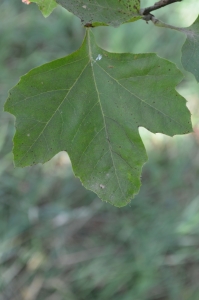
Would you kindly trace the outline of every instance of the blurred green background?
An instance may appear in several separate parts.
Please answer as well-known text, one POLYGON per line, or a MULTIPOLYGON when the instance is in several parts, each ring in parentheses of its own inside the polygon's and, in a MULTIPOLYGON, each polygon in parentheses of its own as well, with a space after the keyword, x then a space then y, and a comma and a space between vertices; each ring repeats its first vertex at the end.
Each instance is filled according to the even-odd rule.
MULTIPOLYGON (((158 134, 152 134, 140 127, 140 131, 150 159, 143 169, 141 190, 129 206, 119 209, 102 202, 91 192, 84 189, 78 179, 74 178, 69 160, 66 153, 60 153, 46 164, 22 169, 13 167, 12 146, 12 139, 14 132, 14 117, 2 111, 9 89, 18 82, 20 76, 37 66, 68 54, 80 46, 84 33, 79 20, 60 7, 56 9, 49 18, 45 20, 35 4, 26 6, 19 0, 0 0, 0 7, 0 300, 7 300, 141 300, 199 300, 199 104, 199 89, 192 75, 185 73, 185 80, 179 85, 178 90, 189 101, 188 106, 191 111, 195 134, 171 138, 158 134)), ((169 58, 181 68, 180 59, 180 49, 185 38, 181 33, 155 27, 142 21, 124 25, 119 28, 100 28, 94 29, 98 43, 107 50, 117 52, 155 52, 162 57, 169 58)), ((199 4, 197 0, 185 0, 154 13, 156 17, 173 25, 182 26, 189 26, 199 14, 199 4)), ((142 8, 155 2, 142 0, 142 8)))

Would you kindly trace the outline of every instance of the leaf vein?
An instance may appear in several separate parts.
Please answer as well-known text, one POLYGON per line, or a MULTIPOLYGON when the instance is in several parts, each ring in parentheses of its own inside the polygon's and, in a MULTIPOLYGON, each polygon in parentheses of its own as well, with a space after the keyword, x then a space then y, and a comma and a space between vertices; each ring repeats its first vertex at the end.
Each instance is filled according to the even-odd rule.
POLYGON ((52 115, 49 120, 44 127, 40 133, 37 138, 33 143, 22 157, 19 163, 23 160, 24 157, 30 150, 35 144, 39 138, 43 133, 46 128, 52 119, 63 103, 67 98, 69 94, 76 84, 79 79, 82 75, 88 64, 88 62, 82 70, 80 74, 74 82, 73 84, 66 95, 65 96, 61 102, 58 107, 52 115))
POLYGON ((116 82, 124 89, 127 91, 137 99, 144 103, 151 108, 157 111, 161 114, 170 119, 174 122, 183 127, 185 127, 182 124, 173 119, 169 116, 164 113, 156 108, 152 106, 148 103, 135 94, 133 93, 128 89, 121 84, 118 80, 113 77, 103 68, 97 63, 96 65, 100 67, 106 74, 116 82))
POLYGON ((79 164, 82 158, 85 154, 85 153, 89 147, 92 142, 97 136, 104 128, 104 125, 96 134, 90 141, 83 151, 81 155, 77 164, 79 164))
MULTIPOLYGON (((108 130, 107 129, 107 125, 105 119, 104 112, 103 114, 103 109, 101 104, 99 92, 98 90, 96 81, 94 72, 93 68, 92 59, 90 40, 90 36, 88 35, 89 52, 89 57, 90 57, 92 73, 95 86, 99 102, 103 118, 105 131, 106 133, 107 138, 109 138, 108 130)), ((119 179, 117 173, 115 165, 112 154, 112 148, 110 143, 108 143, 110 153, 112 161, 112 163, 114 167, 115 173, 117 180, 119 186, 122 194, 123 194, 124 198, 126 198, 121 187, 119 179)))

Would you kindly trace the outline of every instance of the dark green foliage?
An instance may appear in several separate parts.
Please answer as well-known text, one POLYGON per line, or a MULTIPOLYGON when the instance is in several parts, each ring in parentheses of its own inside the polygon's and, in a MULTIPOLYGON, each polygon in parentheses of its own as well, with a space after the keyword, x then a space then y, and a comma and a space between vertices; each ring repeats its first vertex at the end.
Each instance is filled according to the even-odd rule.
POLYGON ((197 81, 199 81, 199 16, 192 25, 185 30, 186 36, 187 34, 186 40, 182 48, 182 63, 184 68, 195 76, 197 81))
MULTIPOLYGON (((199 141, 198 128, 199 113, 198 108, 198 87, 191 89, 193 82, 187 81, 186 93, 192 106, 194 135, 164 139, 159 140, 157 136, 141 133, 148 151, 149 161, 144 167, 140 194, 136 196, 132 204, 120 209, 101 203, 93 193, 87 192, 73 175, 68 160, 63 153, 44 165, 24 168, 13 168, 11 152, 13 129, 13 116, 2 112, 7 92, 17 82, 19 77, 30 69, 76 50, 80 45, 78 41, 84 36, 77 20, 58 9, 46 21, 33 6, 28 7, 15 0, 1 0, 0 5, 0 37, 1 43, 0 62, 1 66, 0 73, 1 126, 0 145, 0 300, 23 300, 32 297, 33 300, 116 300, 179 300, 199 300, 198 280, 199 260, 198 200, 199 186, 198 145, 199 141)), ((168 33, 165 42, 158 30, 154 29, 153 43, 147 46, 144 31, 150 29, 150 25, 144 25, 143 36, 140 46, 146 52, 156 49, 173 60, 177 51, 177 46, 183 42, 177 33, 168 33)), ((98 39, 111 51, 111 45, 118 42, 117 51, 122 48, 121 41, 129 42, 129 50, 132 46, 128 38, 137 34, 131 26, 125 25, 117 34, 110 28, 110 35, 99 30, 98 39)))
MULTIPOLYGON (((182 76, 175 66, 166 60, 162 60, 153 54, 146 54, 136 55, 123 53, 117 54, 107 52, 97 46, 90 29, 87 29, 86 35, 82 45, 76 52, 62 59, 57 60, 33 70, 23 77, 16 87, 12 89, 4 109, 16 116, 16 133, 14 139, 14 158, 16 166, 24 166, 46 162, 61 150, 67 151, 71 159, 75 175, 79 177, 86 188, 91 189, 103 200, 117 206, 125 206, 139 190, 141 169, 146 159, 146 155, 144 147, 137 131, 142 126, 155 133, 159 132, 172 136, 176 134, 185 134, 192 131, 190 116, 182 97, 175 92, 175 86, 182 80, 182 76)), ((130 6, 126 0, 110 4, 101 0, 100 2, 86 3, 82 7, 83 2, 70 2, 71 10, 80 17, 79 12, 85 11, 85 17, 92 17, 92 21, 88 26, 94 27, 95 22, 101 22, 100 15, 110 19, 110 25, 124 15, 123 10, 127 9, 130 15, 135 11, 140 14, 137 0, 130 6), (107 12, 113 10, 113 15, 107 12)), ((41 9, 49 7, 49 3, 45 2, 41 9)))
POLYGON ((122 0, 118 1, 112 0, 107 1, 105 0, 82 0, 78 1, 70 0, 57 0, 57 3, 61 5, 69 11, 80 18, 83 24, 92 24, 92 26, 102 26, 106 25, 117 26, 127 22, 133 22, 140 19, 141 17, 139 13, 140 7, 140 0, 122 0))
POLYGON ((185 101, 174 90, 170 92, 171 86, 175 87, 182 77, 179 71, 170 62, 158 58, 153 54, 142 54, 138 55, 128 54, 114 54, 104 51, 96 45, 93 35, 88 31, 80 49, 74 53, 62 59, 57 60, 33 70, 23 77, 18 85, 12 89, 4 109, 13 114, 17 117, 16 126, 17 131, 14 140, 14 153, 16 166, 24 166, 46 162, 61 150, 66 150, 70 156, 75 174, 79 177, 85 186, 98 194, 101 199, 117 206, 125 206, 139 190, 140 184, 140 175, 142 166, 146 160, 146 155, 144 147, 138 133, 138 127, 142 126, 153 132, 161 132, 169 135, 190 133, 191 129, 190 115, 185 105, 185 101), (142 89, 143 81, 145 85, 142 89))

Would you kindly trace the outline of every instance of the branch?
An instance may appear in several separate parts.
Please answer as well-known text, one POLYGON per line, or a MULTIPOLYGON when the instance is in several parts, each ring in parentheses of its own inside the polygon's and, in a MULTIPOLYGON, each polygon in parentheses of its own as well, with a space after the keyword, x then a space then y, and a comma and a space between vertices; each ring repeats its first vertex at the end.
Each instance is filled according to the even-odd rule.
POLYGON ((167 24, 157 19, 153 16, 152 16, 150 20, 152 21, 155 26, 166 28, 173 29, 184 33, 187 34, 189 33, 189 30, 186 28, 182 27, 178 27, 167 24))
POLYGON ((161 0, 157 2, 152 6, 148 7, 142 10, 142 14, 145 15, 149 15, 151 11, 153 11, 159 9, 163 7, 171 4, 176 2, 180 2, 183 0, 161 0))
MULTIPOLYGON (((151 14, 148 15, 143 17, 143 19, 145 19, 148 23, 148 21, 152 21, 152 22, 155 26, 160 27, 172 29, 177 31, 180 32, 184 33, 187 37, 193 38, 198 35, 197 34, 197 32, 196 34, 193 30, 189 29, 189 27, 185 28, 187 27, 178 27, 167 24, 157 19, 151 14)), ((199 35, 198 36, 199 38, 199 35)))

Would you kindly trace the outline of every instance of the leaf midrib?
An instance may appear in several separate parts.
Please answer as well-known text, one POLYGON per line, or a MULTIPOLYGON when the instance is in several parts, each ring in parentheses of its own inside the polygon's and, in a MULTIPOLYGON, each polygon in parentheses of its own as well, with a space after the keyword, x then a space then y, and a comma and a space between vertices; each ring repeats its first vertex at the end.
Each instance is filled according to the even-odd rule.
POLYGON ((88 43, 89 55, 91 67, 93 78, 97 94, 98 98, 99 104, 101 111, 103 119, 105 131, 106 133, 106 137, 108 145, 111 158, 112 162, 112 164, 114 168, 115 175, 117 179, 118 185, 123 196, 126 201, 126 196, 125 196, 120 184, 119 178, 117 174, 117 170, 115 165, 113 157, 113 153, 110 142, 109 141, 109 136, 107 128, 107 125, 105 119, 105 113, 104 115, 102 104, 100 100, 99 92, 98 90, 94 72, 93 67, 94 60, 92 54, 90 38, 90 29, 88 29, 88 35, 87 33, 88 43))

